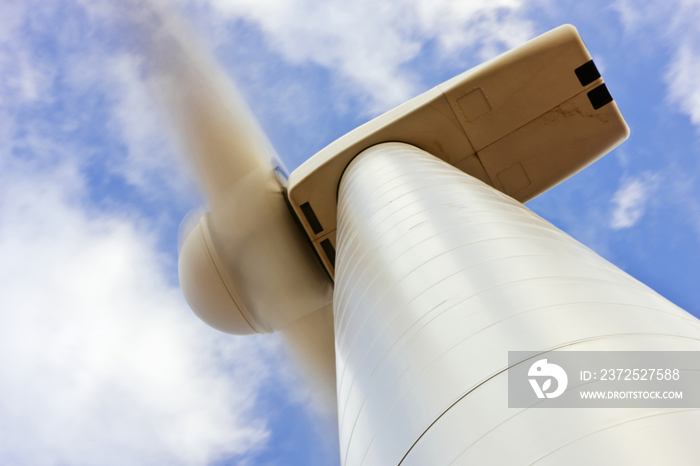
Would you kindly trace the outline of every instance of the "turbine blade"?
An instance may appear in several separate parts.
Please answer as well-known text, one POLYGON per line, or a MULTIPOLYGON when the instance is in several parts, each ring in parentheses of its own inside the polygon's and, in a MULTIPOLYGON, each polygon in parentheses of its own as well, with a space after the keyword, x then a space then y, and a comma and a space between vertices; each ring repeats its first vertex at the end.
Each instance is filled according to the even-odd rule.
POLYGON ((147 46, 156 79, 161 90, 161 98, 178 135, 184 144, 196 171, 202 189, 207 198, 211 202, 239 180, 256 169, 264 167, 269 170, 272 177, 273 164, 279 164, 275 151, 233 82, 204 48, 198 45, 191 32, 173 13, 164 8, 153 7, 159 19, 158 27, 147 34, 147 46))
POLYGON ((332 304, 292 323, 280 331, 289 352, 309 385, 314 399, 313 408, 337 425, 337 408, 335 354, 335 342, 332 304))

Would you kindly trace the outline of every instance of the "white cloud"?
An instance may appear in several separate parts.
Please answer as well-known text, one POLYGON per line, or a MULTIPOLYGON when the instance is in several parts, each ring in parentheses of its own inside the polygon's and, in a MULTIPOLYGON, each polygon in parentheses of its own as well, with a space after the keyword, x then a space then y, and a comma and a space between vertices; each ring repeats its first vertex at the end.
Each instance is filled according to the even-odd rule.
POLYGON ((670 104, 689 117, 693 124, 700 127, 700 89, 697 85, 697 77, 700 72, 700 30, 697 25, 700 24, 700 0, 678 0, 665 2, 618 0, 615 5, 627 32, 643 37, 661 38, 665 46, 670 47, 671 57, 664 76, 667 86, 667 97, 670 104))
POLYGON ((533 36, 533 24, 525 15, 525 2, 521 0, 482 0, 466 2, 457 0, 382 2, 363 0, 349 2, 338 0, 319 1, 315 0, 202 0, 210 3, 217 12, 233 20, 241 19, 257 24, 266 35, 271 44, 293 63, 312 63, 331 69, 360 93, 370 97, 369 110, 376 111, 401 103, 419 90, 419 78, 405 70, 404 65, 416 57, 427 42, 436 41, 442 54, 457 54, 465 48, 478 51, 485 58, 523 42, 533 36))
POLYGON ((77 93, 103 97, 108 118, 104 131, 121 144, 123 150, 113 150, 103 161, 110 172, 121 177, 129 184, 139 190, 141 194, 153 198, 162 198, 175 195, 191 195, 193 186, 182 161, 177 159, 178 148, 165 119, 158 99, 157 82, 153 77, 149 76, 143 55, 139 52, 120 51, 105 55, 98 49, 72 56, 64 72, 64 80, 77 93))
POLYGON ((694 0, 679 0, 673 7, 673 13, 669 22, 667 36, 675 50, 665 76, 668 89, 667 95, 670 102, 675 105, 681 112, 687 114, 694 125, 700 128, 700 89, 697 85, 697 77, 700 72, 700 31, 697 26, 700 22, 700 1, 694 0))
POLYGON ((224 455, 244 453, 264 442, 268 434, 262 422, 251 415, 256 389, 265 378, 270 340, 230 338, 208 329, 191 314, 167 270, 173 265, 154 249, 154 238, 137 223, 80 208, 82 179, 68 164, 50 172, 36 172, 25 167, 4 163, 0 185, 0 294, 3 298, 0 321, 0 464, 47 466, 66 464, 97 465, 201 465, 224 455))
POLYGON ((700 127, 700 88, 698 85, 698 76, 700 76, 700 47, 694 47, 687 43, 679 46, 666 74, 666 78, 668 85, 668 96, 671 102, 678 106, 681 111, 689 116, 693 124, 700 127))
POLYGON ((0 96, 4 103, 20 101, 27 104, 38 99, 48 99, 47 90, 54 76, 53 70, 41 66, 30 51, 23 47, 19 47, 17 43, 21 25, 24 18, 25 8, 21 5, 0 3, 3 13, 0 17, 0 96))
MULTIPOLYGON (((23 133, 36 133, 34 139, 64 140, 64 146, 73 143, 88 145, 72 155, 84 165, 98 163, 106 165, 109 175, 120 177, 142 195, 153 199, 192 195, 193 183, 182 168, 183 164, 174 163, 174 155, 178 155, 161 113, 153 78, 148 75, 143 51, 119 42, 131 15, 136 15, 145 4, 142 0, 127 1, 124 5, 100 0, 82 0, 70 8, 81 8, 90 20, 76 27, 74 17, 69 21, 59 21, 60 9, 52 2, 4 2, 0 1, 0 8, 9 14, 0 16, 0 112, 15 116, 22 113, 44 112, 39 117, 25 118, 23 133), (70 140, 69 132, 92 125, 95 139, 111 139, 116 144, 105 158, 105 150, 97 151, 84 141, 70 140), (57 51, 52 53, 35 39, 38 31, 51 37, 57 51), (42 117, 61 115, 60 125, 53 121, 43 125, 42 117)), ((127 32, 137 36, 138 28, 132 23, 127 32)), ((5 126, 14 124, 8 120, 2 128, 10 139, 5 126)), ((136 37, 128 38, 134 44, 136 37)))
POLYGON ((143 57, 133 54, 124 53, 110 58, 103 61, 103 70, 100 76, 104 83, 104 89, 111 100, 111 115, 110 124, 120 139, 126 144, 127 150, 123 158, 116 160, 112 167, 115 172, 122 174, 129 183, 152 195, 157 195, 156 189, 168 188, 169 194, 186 192, 183 187, 192 188, 191 183, 183 170, 184 164, 174 164, 175 147, 169 140, 170 132, 161 113, 153 78, 146 77, 142 64, 143 57))
POLYGON ((679 1, 658 2, 654 0, 618 0, 611 6, 619 13, 624 28, 627 33, 635 33, 642 29, 650 26, 654 26, 655 21, 663 23, 663 19, 667 19, 678 7, 679 1))
POLYGON ((658 187, 659 179, 658 175, 652 175, 647 173, 639 177, 625 180, 613 196, 612 202, 615 206, 611 216, 610 227, 615 230, 617 230, 631 227, 637 223, 644 214, 647 203, 650 197, 658 187))

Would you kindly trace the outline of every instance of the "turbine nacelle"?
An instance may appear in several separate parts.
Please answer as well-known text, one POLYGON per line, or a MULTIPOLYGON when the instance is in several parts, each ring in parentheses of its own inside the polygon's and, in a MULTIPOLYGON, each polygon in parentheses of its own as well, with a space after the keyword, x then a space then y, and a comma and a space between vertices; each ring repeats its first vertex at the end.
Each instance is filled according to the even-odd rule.
POLYGON ((523 203, 533 198, 587 166, 625 140, 630 132, 574 26, 560 27, 448 81, 352 131, 317 153, 290 175, 287 194, 291 210, 269 164, 261 162, 275 157, 270 145, 235 91, 230 99, 219 99, 216 82, 196 74, 197 92, 189 91, 183 100, 194 159, 212 208, 184 242, 179 265, 182 290, 195 313, 212 327, 234 334, 266 333, 279 330, 331 303, 336 241, 337 192, 341 176, 352 159, 367 148, 385 142, 403 142, 420 148, 523 203))
POLYGON ((530 200, 573 175, 610 151, 628 137, 629 129, 605 85, 576 29, 570 25, 564 25, 457 76, 348 133, 313 156, 289 176, 288 198, 329 273, 333 277, 337 219, 337 192, 341 176, 352 159, 366 148, 385 142, 404 142, 420 148, 521 202, 530 200))

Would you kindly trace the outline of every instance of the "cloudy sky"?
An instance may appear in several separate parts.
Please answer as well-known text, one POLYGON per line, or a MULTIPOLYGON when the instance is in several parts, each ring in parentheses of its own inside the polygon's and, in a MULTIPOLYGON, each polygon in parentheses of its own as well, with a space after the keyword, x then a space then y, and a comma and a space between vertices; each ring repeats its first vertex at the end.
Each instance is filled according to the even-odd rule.
MULTIPOLYGON (((136 0, 0 0, 0 463, 4 465, 338 465, 333 428, 315 411, 312 397, 298 379, 276 336, 233 338, 213 331, 192 316, 177 284, 177 230, 183 216, 203 203, 181 161, 182 155, 167 124, 134 23, 148 8, 136 0)), ((631 129, 631 139, 600 161, 528 204, 530 208, 698 317, 700 309, 700 0, 645 1, 461 0, 344 1, 332 0, 180 0, 174 6, 229 75, 233 77, 290 171, 327 144, 358 125, 478 63, 561 24, 570 22, 579 30, 631 129)))

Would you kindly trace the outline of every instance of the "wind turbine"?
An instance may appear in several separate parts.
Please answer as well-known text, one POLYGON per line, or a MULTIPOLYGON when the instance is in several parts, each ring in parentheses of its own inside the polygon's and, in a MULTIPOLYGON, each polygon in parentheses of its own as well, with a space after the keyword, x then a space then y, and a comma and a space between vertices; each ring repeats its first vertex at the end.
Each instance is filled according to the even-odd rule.
POLYGON ((481 464, 696 464, 700 449, 691 434, 700 426, 698 411, 668 408, 599 410, 508 408, 507 351, 523 349, 554 352, 569 350, 700 350, 700 322, 527 209, 523 204, 577 172, 625 140, 629 130, 575 28, 564 25, 448 81, 343 136, 304 163, 287 177, 271 146, 237 93, 215 66, 180 41, 164 56, 173 72, 168 84, 209 208, 182 243, 179 265, 181 287, 193 311, 213 328, 236 335, 282 332, 319 387, 325 387, 328 402, 337 406, 342 464, 346 466, 481 464))

